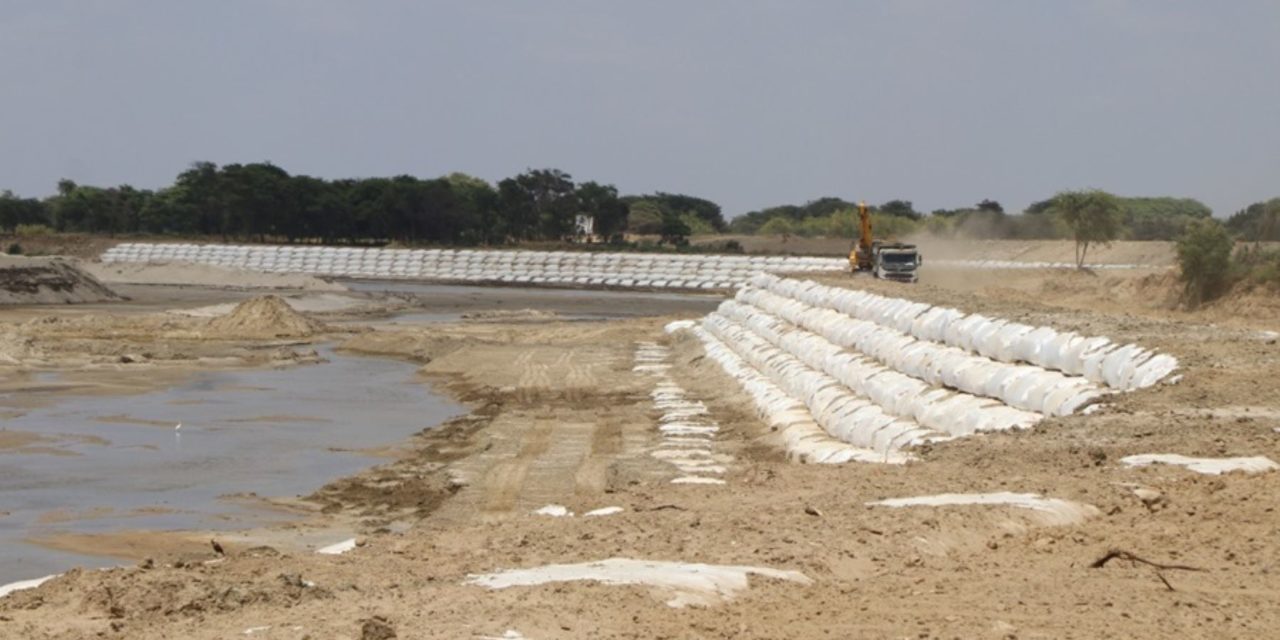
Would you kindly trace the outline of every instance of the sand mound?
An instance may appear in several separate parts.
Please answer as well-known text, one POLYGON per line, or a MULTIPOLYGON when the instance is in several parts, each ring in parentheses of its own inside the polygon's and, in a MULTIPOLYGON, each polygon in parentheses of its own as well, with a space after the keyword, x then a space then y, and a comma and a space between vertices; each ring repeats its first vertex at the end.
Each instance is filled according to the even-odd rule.
POLYGON ((280 297, 273 295, 267 295, 253 298, 239 304, 228 314, 211 320, 208 326, 211 331, 241 337, 304 337, 322 333, 328 330, 324 324, 311 319, 296 311, 280 297))
POLYGON ((81 268, 77 261, 61 258, 29 258, 0 256, 0 304, 50 304, 100 302, 118 300, 123 298, 81 268))

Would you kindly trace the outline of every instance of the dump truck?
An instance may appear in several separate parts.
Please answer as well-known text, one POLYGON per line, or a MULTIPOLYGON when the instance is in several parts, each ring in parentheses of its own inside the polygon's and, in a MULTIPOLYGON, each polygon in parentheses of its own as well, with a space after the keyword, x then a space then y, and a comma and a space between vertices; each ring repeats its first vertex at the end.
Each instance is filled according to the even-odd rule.
POLYGON ((922 263, 922 259, 915 245, 895 242, 891 243, 883 243, 879 241, 873 241, 872 258, 872 273, 876 278, 904 282, 914 283, 918 281, 918 268, 922 263))
POLYGON ((915 245, 896 242, 886 242, 874 239, 870 211, 865 202, 858 202, 859 224, 859 236, 849 255, 849 261, 852 272, 869 271, 876 278, 913 283, 918 281, 918 268, 923 262, 915 245))

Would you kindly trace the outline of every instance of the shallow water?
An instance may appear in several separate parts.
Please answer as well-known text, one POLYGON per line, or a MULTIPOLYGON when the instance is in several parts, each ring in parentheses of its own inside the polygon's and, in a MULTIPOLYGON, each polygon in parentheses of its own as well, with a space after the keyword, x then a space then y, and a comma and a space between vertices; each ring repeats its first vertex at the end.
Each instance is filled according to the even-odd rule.
POLYGON ((97 532, 126 529, 210 529, 243 528, 248 520, 282 517, 219 496, 252 492, 265 496, 306 495, 334 478, 350 475, 381 461, 372 455, 330 449, 367 448, 397 443, 411 434, 465 412, 465 408, 433 393, 415 377, 415 365, 390 359, 342 355, 324 349, 328 363, 274 370, 253 370, 200 373, 175 386, 140 395, 112 397, 61 396, 52 405, 0 423, 0 428, 62 437, 57 447, 76 456, 0 451, 0 514, 0 552, 0 584, 62 571, 74 565, 107 566, 119 561, 51 551, 22 540, 58 532, 97 532), (92 436, 106 440, 106 445, 66 436, 92 436))

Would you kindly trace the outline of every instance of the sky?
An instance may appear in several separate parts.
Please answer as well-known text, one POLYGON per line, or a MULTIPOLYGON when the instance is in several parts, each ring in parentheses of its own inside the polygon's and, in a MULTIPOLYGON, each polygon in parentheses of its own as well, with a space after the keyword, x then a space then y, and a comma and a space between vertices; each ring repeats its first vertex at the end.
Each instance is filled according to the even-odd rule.
POLYGON ((1098 188, 1124 195, 1198 197, 1222 217, 1259 200, 1280 196, 1280 1, 987 0, 919 2, 696 0, 462 0, 455 2, 361 0, 0 0, 0 186, 26 196, 48 196, 61 178, 99 185, 164 186, 192 162, 272 162, 291 172, 331 178, 410 174, 428 178, 460 170, 495 182, 530 168, 558 167, 577 179, 615 184, 623 193, 678 192, 713 199, 729 215, 831 195, 876 203, 907 198, 921 211, 966 206, 991 197, 1013 212, 1064 189, 1098 188))

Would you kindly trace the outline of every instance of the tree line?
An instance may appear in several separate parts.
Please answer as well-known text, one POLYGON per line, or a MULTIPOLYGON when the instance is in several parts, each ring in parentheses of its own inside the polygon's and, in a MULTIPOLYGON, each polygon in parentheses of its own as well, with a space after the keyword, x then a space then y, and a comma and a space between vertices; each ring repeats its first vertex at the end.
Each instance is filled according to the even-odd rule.
MULTIPOLYGON (((870 207, 876 230, 887 237, 901 237, 920 232, 936 236, 982 239, 1059 239, 1072 237, 1072 230, 1059 214, 1060 194, 1029 205, 1021 214, 1009 214, 997 200, 985 199, 973 205, 949 209, 936 209, 929 213, 918 211, 910 200, 896 199, 870 207)), ((729 225, 730 232, 745 234, 850 237, 856 235, 856 205, 850 201, 833 197, 824 197, 799 205, 784 205, 750 212, 733 219, 729 225)), ((1112 196, 1117 212, 1117 239, 1144 240, 1176 240, 1192 222, 1212 218, 1212 210, 1199 201, 1187 198, 1112 196)), ((1268 202, 1258 202, 1231 216, 1226 222, 1226 229, 1241 239, 1280 240, 1280 224, 1268 225, 1268 202)))
POLYGON ((408 175, 330 180, 292 174, 270 163, 230 164, 221 167, 211 162, 197 162, 178 175, 172 185, 154 191, 127 186, 99 187, 61 180, 54 195, 44 199, 22 198, 9 191, 0 193, 0 230, 11 232, 23 225, 41 225, 58 231, 104 234, 156 234, 212 236, 230 240, 343 243, 386 242, 490 245, 535 240, 561 240, 575 234, 577 215, 594 217, 594 235, 616 239, 626 232, 660 234, 673 243, 697 230, 722 231, 727 227, 719 205, 690 195, 663 193, 621 196, 615 186, 591 181, 576 183, 570 174, 557 169, 532 169, 494 184, 462 173, 425 179, 408 175))
MULTIPOLYGON (((854 201, 825 196, 800 205, 785 205, 749 212, 727 223, 718 203, 685 194, 620 195, 615 186, 592 181, 578 182, 559 169, 532 169, 494 184, 462 173, 425 179, 407 175, 329 180, 291 173, 270 163, 228 164, 197 162, 179 174, 171 185, 152 191, 126 185, 99 187, 61 180, 54 195, 43 199, 20 197, 8 191, 0 192, 0 231, 12 233, 22 225, 72 232, 218 237, 229 240, 343 243, 377 243, 393 241, 409 244, 496 245, 528 241, 561 240, 575 234, 577 215, 593 217, 595 235, 617 241, 626 233, 660 237, 662 241, 680 245, 688 235, 723 233, 818 236, 854 238, 857 227, 854 201)), ((1031 204, 1020 214, 1009 214, 997 200, 985 199, 971 206, 920 212, 910 200, 895 199, 871 207, 878 235, 901 238, 917 232, 950 237, 1044 239, 1074 237, 1060 212, 1060 195, 1031 204)), ((1212 210, 1194 198, 1111 196, 1117 215, 1116 239, 1169 240, 1178 238, 1193 222, 1211 219, 1212 210)), ((1252 204, 1226 220, 1225 231, 1240 239, 1280 241, 1280 199, 1252 204)))

